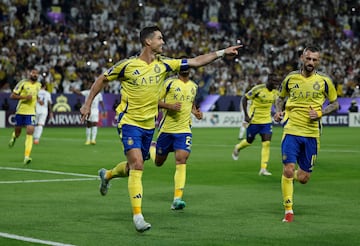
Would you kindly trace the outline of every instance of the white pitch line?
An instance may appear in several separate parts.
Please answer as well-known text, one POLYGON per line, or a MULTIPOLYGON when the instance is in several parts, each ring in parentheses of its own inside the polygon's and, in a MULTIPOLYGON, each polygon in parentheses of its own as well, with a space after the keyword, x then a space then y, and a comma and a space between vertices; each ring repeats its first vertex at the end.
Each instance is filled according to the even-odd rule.
POLYGON ((76 245, 68 244, 67 244, 56 242, 44 240, 34 238, 19 236, 20 235, 11 234, 0 232, 0 237, 8 238, 22 241, 29 242, 37 243, 46 245, 59 246, 74 246, 76 245))
POLYGON ((34 183, 51 182, 63 182, 80 181, 95 180, 99 178, 79 178, 77 179, 57 179, 39 180, 27 180, 9 181, 0 181, 0 184, 9 184, 26 183, 34 183))
POLYGON ((94 178, 99 176, 93 175, 83 174, 75 173, 71 173, 55 171, 45 170, 40 170, 24 168, 20 168, 4 167, 0 167, 0 169, 5 170, 19 171, 36 172, 43 173, 54 174, 67 175, 74 176, 85 177, 89 177, 94 178))

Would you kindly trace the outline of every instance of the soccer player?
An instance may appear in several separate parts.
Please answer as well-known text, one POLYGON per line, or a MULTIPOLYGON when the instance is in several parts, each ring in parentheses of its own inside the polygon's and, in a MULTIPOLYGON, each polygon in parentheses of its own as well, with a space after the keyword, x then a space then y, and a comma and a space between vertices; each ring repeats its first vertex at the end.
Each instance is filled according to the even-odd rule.
POLYGON ((252 144, 257 134, 261 136, 262 145, 261 152, 261 165, 259 175, 267 176, 272 175, 267 169, 270 156, 270 143, 272 136, 272 122, 271 109, 277 98, 279 93, 277 89, 280 82, 276 74, 272 73, 268 75, 267 83, 265 84, 256 85, 241 98, 242 106, 244 113, 244 120, 249 124, 246 133, 246 139, 244 139, 235 145, 232 155, 234 160, 238 160, 240 150, 244 149, 252 144), (252 101, 249 111, 248 108, 248 100, 252 100, 252 101))
POLYGON ((10 148, 14 146, 16 139, 20 136, 23 126, 27 127, 26 128, 25 151, 24 156, 24 163, 25 165, 29 164, 32 160, 30 156, 33 144, 33 137, 35 121, 35 109, 39 91, 41 87, 41 83, 38 80, 39 72, 35 69, 31 69, 29 73, 29 78, 19 81, 11 93, 10 98, 18 101, 15 118, 15 128, 13 133, 9 142, 9 146, 10 148))
POLYGON ((282 82, 279 90, 280 92, 278 100, 276 102, 276 113, 273 119, 278 122, 282 120, 284 128, 281 149, 282 153, 283 171, 281 181, 281 185, 285 215, 282 222, 292 222, 294 218, 293 205, 293 180, 299 181, 302 184, 306 184, 309 180, 317 156, 321 122, 321 116, 330 114, 338 109, 337 93, 333 83, 329 76, 316 70, 320 63, 320 50, 316 47, 311 46, 304 49, 300 59, 302 63, 300 70, 289 73, 282 82), (327 98, 330 103, 323 108, 323 104, 327 98), (283 112, 283 107, 285 103, 285 112, 283 112), (298 165, 297 171, 296 164, 298 165))
MULTIPOLYGON (((137 231, 142 232, 151 229, 151 224, 145 221, 142 212, 142 205, 143 191, 142 178, 144 166, 144 160, 148 155, 155 128, 155 120, 158 113, 158 104, 160 93, 160 89, 163 85, 165 79, 170 73, 186 70, 190 67, 199 67, 208 64, 225 55, 238 55, 238 50, 243 45, 232 46, 225 49, 198 56, 190 59, 171 59, 160 55, 163 50, 164 41, 163 36, 160 30, 157 26, 150 26, 140 30, 140 39, 142 47, 141 53, 137 56, 132 57, 119 61, 112 67, 98 77, 92 86, 89 95, 81 109, 82 120, 86 120, 90 113, 90 107, 94 98, 108 82, 117 79, 121 81, 122 88, 121 95, 121 101, 116 111, 119 113, 118 122, 118 131, 122 142, 129 167, 128 190, 133 213, 133 221, 137 231)), ((101 189, 107 189, 108 185, 109 172, 105 172, 102 168, 99 173, 101 180, 101 189)))
MULTIPOLYGON (((105 112, 105 106, 103 101, 103 97, 101 93, 98 93, 94 98, 91 105, 91 112, 90 116, 86 119, 86 138, 85 145, 94 145, 96 144, 96 140, 98 129, 97 124, 98 126, 99 118, 99 104, 101 107, 101 112, 105 112)), ((81 95, 85 97, 85 101, 88 96, 89 96, 90 90, 90 88, 86 90, 80 91, 76 89, 72 88, 70 90, 79 95, 81 95)), ((89 84, 89 87, 91 87, 91 84, 89 84)))
POLYGON ((52 105, 52 100, 51 95, 46 89, 46 83, 42 81, 42 86, 38 94, 38 99, 36 105, 36 115, 35 120, 36 124, 33 136, 34 138, 34 144, 39 144, 40 139, 43 131, 43 128, 46 122, 47 117, 53 118, 52 105))
POLYGON ((162 166, 166 160, 169 152, 174 152, 175 158, 176 168, 174 176, 174 194, 173 201, 171 205, 171 210, 180 210, 184 208, 186 204, 182 199, 186 180, 186 162, 190 155, 192 143, 191 120, 191 112, 198 120, 202 119, 202 112, 196 107, 194 102, 198 86, 189 77, 189 70, 179 71, 178 78, 171 78, 165 81, 160 98, 159 107, 163 109, 163 117, 160 123, 159 130, 159 134, 157 139, 156 146, 151 145, 150 150, 150 156, 157 166, 162 166))

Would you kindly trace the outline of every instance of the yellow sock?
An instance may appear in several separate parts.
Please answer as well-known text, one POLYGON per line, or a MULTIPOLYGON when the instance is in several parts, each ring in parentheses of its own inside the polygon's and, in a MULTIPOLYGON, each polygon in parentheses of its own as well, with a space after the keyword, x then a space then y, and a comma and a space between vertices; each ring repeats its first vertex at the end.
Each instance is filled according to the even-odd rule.
POLYGON ((261 168, 262 168, 266 169, 268 164, 270 153, 270 141, 264 141, 262 142, 261 157, 261 168))
POLYGON ((16 139, 14 138, 16 138, 15 132, 12 132, 12 138, 16 139))
POLYGON ((33 136, 31 135, 26 135, 25 144, 25 157, 30 157, 31 152, 33 144, 33 136))
POLYGON ((174 190, 174 199, 176 198, 180 198, 180 200, 183 196, 183 193, 185 185, 186 177, 186 164, 177 164, 176 167, 176 169, 174 177, 174 185, 175 183, 174 190))
POLYGON ((287 178, 283 175, 282 174, 281 184, 283 199, 283 203, 285 210, 292 210, 293 202, 293 178, 287 178))
POLYGON ((236 145, 236 148, 239 150, 243 149, 251 145, 252 144, 248 143, 246 139, 243 139, 240 143, 236 145))
POLYGON ((112 178, 121 177, 128 177, 129 175, 129 174, 126 169, 127 163, 127 161, 123 161, 123 162, 118 163, 113 169, 109 170, 106 171, 105 177, 107 180, 111 180, 112 178))
POLYGON ((143 189, 142 182, 142 175, 143 171, 141 170, 130 170, 129 174, 128 185, 128 190, 131 204, 133 212, 134 215, 143 213, 142 212, 141 208, 142 204, 143 189))
POLYGON ((149 151, 150 153, 150 157, 153 162, 155 162, 156 152, 156 147, 155 146, 151 146, 149 151))

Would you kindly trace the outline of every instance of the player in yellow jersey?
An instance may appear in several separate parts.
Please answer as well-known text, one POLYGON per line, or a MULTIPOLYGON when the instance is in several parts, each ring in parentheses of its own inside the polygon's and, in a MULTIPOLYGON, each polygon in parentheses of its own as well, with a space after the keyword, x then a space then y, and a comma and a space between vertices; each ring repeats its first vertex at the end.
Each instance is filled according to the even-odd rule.
POLYGON ((163 116, 159 126, 159 134, 157 139, 156 148, 153 144, 150 148, 150 156, 157 166, 162 166, 166 160, 169 153, 174 152, 176 168, 174 176, 174 194, 173 201, 171 205, 171 210, 180 210, 184 208, 186 204, 182 199, 186 180, 186 163, 191 151, 192 142, 191 121, 191 112, 198 120, 202 119, 202 113, 195 104, 195 99, 198 86, 189 77, 189 70, 179 72, 178 78, 173 78, 166 80, 165 84, 162 89, 161 98, 159 102, 159 107, 163 109, 163 116))
POLYGON ((16 111, 15 120, 15 128, 13 133, 9 142, 9 147, 13 147, 17 138, 20 136, 23 125, 26 127, 25 154, 24 152, 24 165, 28 164, 33 160, 30 156, 32 148, 33 142, 33 135, 35 127, 35 112, 36 104, 38 97, 38 93, 41 88, 41 83, 37 81, 39 73, 37 69, 30 69, 29 79, 24 79, 17 83, 10 96, 11 100, 12 99, 18 100, 16 111))
POLYGON ((279 98, 276 103, 276 113, 273 120, 280 122, 282 118, 284 128, 281 149, 282 153, 283 171, 281 184, 285 214, 282 222, 292 222, 294 218, 293 205, 293 180, 299 181, 302 184, 306 184, 309 180, 318 151, 318 143, 320 134, 321 118, 323 115, 327 115, 337 110, 339 106, 337 99, 337 95, 336 90, 332 81, 326 74, 321 73, 316 70, 320 63, 320 50, 316 47, 306 47, 300 57, 302 64, 301 70, 289 73, 281 83, 279 98), (328 106, 323 107, 324 103, 327 98, 329 102, 328 106), (283 107, 285 103, 285 112, 283 112, 283 107), (298 165, 297 171, 296 164, 298 165))
MULTIPOLYGON (((158 102, 160 98, 160 90, 163 85, 165 79, 170 73, 186 70, 190 67, 199 67, 210 63, 225 55, 229 55, 234 56, 238 54, 238 50, 242 45, 233 46, 220 50, 188 59, 173 59, 161 56, 163 49, 164 41, 163 36, 160 30, 157 26, 149 26, 141 30, 140 35, 140 40, 142 45, 142 49, 139 55, 118 62, 112 67, 98 77, 92 86, 88 97, 80 110, 82 117, 82 122, 86 120, 90 114, 90 110, 91 104, 94 98, 110 80, 120 80, 122 88, 121 93, 121 102, 117 108, 118 118, 118 132, 121 139, 129 168, 128 190, 133 213, 133 221, 137 231, 142 232, 151 229, 151 224, 145 221, 142 212, 142 205, 143 191, 142 178, 144 166, 144 160, 148 155, 155 127, 155 120, 158 113, 158 102)), ((100 169, 99 174, 101 179, 100 190, 101 194, 106 194, 109 183, 108 182, 113 174, 112 170, 100 169)), ((122 166, 125 170, 126 162, 122 166)))
POLYGON ((244 120, 249 124, 246 131, 246 139, 244 139, 235 145, 232 155, 234 160, 238 160, 239 152, 253 143, 257 134, 261 136, 262 145, 261 154, 261 165, 259 175, 268 176, 272 174, 267 170, 268 163, 270 156, 270 143, 272 136, 272 118, 271 113, 272 107, 279 94, 277 89, 280 83, 280 80, 275 73, 270 73, 268 77, 266 84, 256 85, 242 97, 242 106, 244 113, 244 120), (252 101, 250 108, 248 113, 248 100, 252 101))

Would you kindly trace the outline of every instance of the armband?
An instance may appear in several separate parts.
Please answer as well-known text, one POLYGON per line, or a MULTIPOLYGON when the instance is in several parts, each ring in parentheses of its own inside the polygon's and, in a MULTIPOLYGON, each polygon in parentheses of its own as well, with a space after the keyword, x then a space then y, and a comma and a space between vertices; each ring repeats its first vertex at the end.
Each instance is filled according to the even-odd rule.
POLYGON ((219 50, 215 52, 218 58, 219 57, 223 57, 225 54, 225 49, 221 49, 223 50, 219 50))

